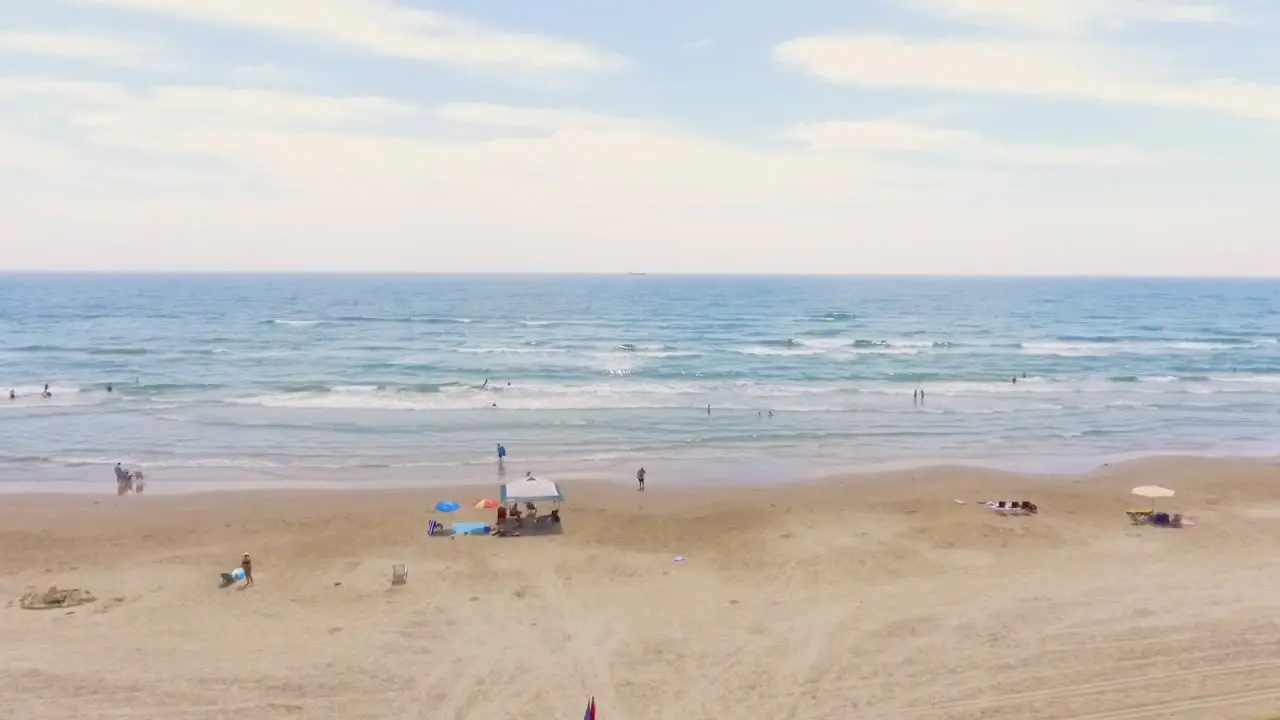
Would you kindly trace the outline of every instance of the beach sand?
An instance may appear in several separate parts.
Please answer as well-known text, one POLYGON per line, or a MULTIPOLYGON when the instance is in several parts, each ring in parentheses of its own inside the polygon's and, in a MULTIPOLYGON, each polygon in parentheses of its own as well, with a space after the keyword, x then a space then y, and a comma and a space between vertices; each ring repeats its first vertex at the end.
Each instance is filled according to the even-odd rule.
MULTIPOLYGON (((1167 458, 1109 467, 1071 479, 1018 476, 970 468, 943 468, 767 487, 678 489, 674 479, 650 476, 647 491, 601 482, 567 483, 562 536, 434 539, 425 533, 436 500, 475 501, 481 491, 255 492, 176 496, 85 497, 22 496, 0 503, 0 592, 14 602, 0 610, 0 718, 579 718, 592 694, 604 720, 759 718, 989 719, 1258 718, 1280 710, 1280 466, 1272 462, 1167 458), (1129 488, 1158 483, 1179 491, 1166 505, 1195 519, 1196 526, 1177 530, 1130 526, 1123 511, 1134 504, 1129 488), (98 601, 72 609, 26 610, 16 600, 25 590, 52 586, 88 588, 98 601), (245 550, 253 554, 257 587, 218 589, 218 575, 235 567, 245 550), (1042 511, 1035 517, 1001 517, 975 503, 988 499, 1033 499, 1042 511), (390 588, 391 565, 408 564, 408 584, 390 588)), ((456 519, 490 518, 465 510, 456 519)))

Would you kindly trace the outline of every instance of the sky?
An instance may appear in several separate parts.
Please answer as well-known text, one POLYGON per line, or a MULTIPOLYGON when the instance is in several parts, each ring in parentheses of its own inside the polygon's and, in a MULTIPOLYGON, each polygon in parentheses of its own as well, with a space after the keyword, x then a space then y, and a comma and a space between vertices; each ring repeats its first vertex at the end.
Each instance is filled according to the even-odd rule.
POLYGON ((748 0, 718 3, 558 0, 0 0, 0 269, 27 270, 800 273, 999 275, 1280 275, 1280 25, 1280 2, 1259 0, 748 0))

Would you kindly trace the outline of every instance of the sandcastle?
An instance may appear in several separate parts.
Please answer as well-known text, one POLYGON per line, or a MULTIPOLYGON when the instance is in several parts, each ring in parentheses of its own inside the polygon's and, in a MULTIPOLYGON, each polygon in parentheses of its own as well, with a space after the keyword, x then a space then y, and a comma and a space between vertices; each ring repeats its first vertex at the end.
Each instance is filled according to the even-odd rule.
POLYGON ((36 610, 62 608, 68 608, 94 602, 96 598, 90 591, 77 588, 60 589, 55 585, 44 591, 29 591, 20 598, 20 605, 23 609, 36 610))

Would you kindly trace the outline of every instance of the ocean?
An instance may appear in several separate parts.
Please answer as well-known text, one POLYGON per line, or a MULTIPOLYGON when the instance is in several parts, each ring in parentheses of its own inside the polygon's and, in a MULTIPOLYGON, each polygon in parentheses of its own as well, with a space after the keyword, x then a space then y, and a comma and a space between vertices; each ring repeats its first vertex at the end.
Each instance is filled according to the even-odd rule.
POLYGON ((1280 452, 1280 280, 997 279, 829 277, 180 275, 0 274, 0 381, 18 397, 0 400, 0 491, 113 490, 110 469, 117 461, 145 470, 155 491, 243 487, 391 485, 495 481, 497 442, 509 450, 505 473, 629 480, 643 463, 651 483, 773 482, 857 470, 959 462, 1040 472, 1082 471, 1103 462, 1157 453, 1262 455, 1280 452))

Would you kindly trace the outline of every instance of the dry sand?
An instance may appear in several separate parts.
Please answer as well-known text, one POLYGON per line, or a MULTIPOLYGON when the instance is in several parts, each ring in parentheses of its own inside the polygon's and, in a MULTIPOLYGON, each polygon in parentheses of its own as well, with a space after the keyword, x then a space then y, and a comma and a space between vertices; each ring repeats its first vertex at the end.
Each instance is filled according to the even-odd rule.
POLYGON ((428 539, 424 530, 437 499, 475 500, 477 491, 267 492, 185 496, 9 497, 0 505, 0 590, 12 603, 0 611, 0 718, 578 718, 593 693, 604 720, 767 718, 1253 719, 1280 710, 1280 467, 1265 462, 1165 459, 1107 468, 1079 478, 1033 478, 957 467, 768 488, 679 490, 653 476, 646 492, 598 483, 569 484, 563 535, 550 537, 428 539), (1169 506, 1193 516, 1198 525, 1180 530, 1131 527, 1124 515, 1130 487, 1154 482, 1179 490, 1169 506), (53 586, 90 589, 98 600, 72 609, 23 610, 16 601, 25 591, 53 586), (244 550, 254 553, 257 587, 217 589, 218 573, 234 568, 244 550), (1033 499, 1042 509, 1038 517, 1001 517, 973 503, 983 499, 1033 499), (394 562, 409 564, 408 585, 389 587, 394 562))

